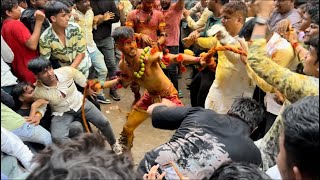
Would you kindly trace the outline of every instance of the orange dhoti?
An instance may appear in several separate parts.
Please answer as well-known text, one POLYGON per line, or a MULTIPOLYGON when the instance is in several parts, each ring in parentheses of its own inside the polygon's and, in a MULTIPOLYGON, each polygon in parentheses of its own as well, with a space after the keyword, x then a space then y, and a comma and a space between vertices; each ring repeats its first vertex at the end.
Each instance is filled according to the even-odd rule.
POLYGON ((154 104, 155 103, 161 102, 162 98, 166 98, 174 103, 178 106, 183 106, 183 104, 180 99, 179 99, 177 90, 174 87, 172 83, 167 89, 163 91, 156 94, 152 94, 147 91, 146 90, 142 98, 136 103, 131 111, 128 116, 127 121, 123 128, 119 142, 123 145, 130 149, 133 145, 133 139, 134 135, 133 133, 136 128, 149 116, 147 112, 146 111, 150 105, 154 104))

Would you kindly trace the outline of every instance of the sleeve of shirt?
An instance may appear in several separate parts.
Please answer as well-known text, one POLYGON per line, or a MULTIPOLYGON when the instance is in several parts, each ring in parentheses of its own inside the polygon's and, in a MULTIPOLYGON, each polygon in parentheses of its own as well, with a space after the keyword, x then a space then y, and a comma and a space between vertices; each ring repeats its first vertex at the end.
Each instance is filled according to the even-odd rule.
POLYGON ((208 11, 208 7, 207 9, 206 7, 202 14, 199 20, 196 23, 189 15, 187 18, 188 26, 192 29, 197 29, 205 26, 206 22, 207 22, 208 18, 212 13, 209 9, 208 11))
POLYGON ((22 22, 18 21, 17 22, 15 27, 15 31, 12 31, 13 35, 19 43, 24 44, 30 39, 31 35, 30 31, 27 28, 22 22))
POLYGON ((10 108, 13 108, 15 104, 15 102, 12 96, 7 93, 1 89, 1 102, 10 108))
POLYGON ((248 62, 245 66, 249 77, 255 82, 257 86, 265 92, 268 92, 273 93, 274 91, 274 87, 269 84, 263 79, 258 76, 252 69, 249 64, 248 62))
POLYGON ((217 45, 217 41, 218 41, 216 37, 215 36, 213 37, 201 37, 197 38, 196 43, 201 47, 207 49, 211 49, 211 48, 216 46, 217 45))
POLYGON ((83 74, 84 73, 82 73, 78 70, 74 68, 70 67, 69 67, 71 70, 72 75, 73 73, 73 77, 75 82, 82 87, 85 87, 87 79, 86 78, 83 74))
POLYGON ((316 82, 315 78, 301 74, 295 73, 286 68, 280 66, 267 57, 265 50, 266 41, 264 38, 259 40, 254 40, 249 50, 248 57, 248 62, 251 68, 256 72, 258 76, 263 78, 266 82, 278 89, 282 93, 283 93, 288 100, 293 103, 302 98, 306 96, 315 96, 319 94, 319 87, 318 82, 316 82), (298 82, 304 82, 302 83, 296 83, 298 82))
POLYGON ((12 63, 13 59, 14 59, 14 55, 11 49, 8 45, 4 40, 1 34, 1 55, 4 61, 8 63, 12 63))
POLYGON ((172 107, 162 106, 158 106, 153 109, 152 116, 152 125, 156 128, 170 130, 174 130, 180 127, 181 122, 184 120, 188 113, 190 109, 190 107, 172 107))
POLYGON ((11 132, 6 129, 2 127, 1 128, 1 151, 9 155, 17 158, 23 165, 26 169, 30 171, 31 169, 31 161, 34 155, 33 154, 28 147, 24 144, 20 138, 11 132))
POLYGON ((134 23, 135 15, 135 11, 131 11, 128 15, 126 21, 125 26, 134 28, 134 23))
POLYGON ((199 12, 200 7, 198 6, 201 6, 201 2, 199 2, 189 10, 190 17, 191 16, 196 13, 199 12))
POLYGON ((51 46, 52 40, 50 39, 49 38, 46 33, 48 31, 43 32, 39 39, 39 47, 40 55, 44 58, 48 60, 50 59, 51 55, 51 46))
POLYGON ((79 27, 78 28, 78 33, 77 35, 78 39, 77 46, 77 50, 78 54, 85 53, 86 49, 86 43, 85 39, 83 35, 82 29, 79 27))

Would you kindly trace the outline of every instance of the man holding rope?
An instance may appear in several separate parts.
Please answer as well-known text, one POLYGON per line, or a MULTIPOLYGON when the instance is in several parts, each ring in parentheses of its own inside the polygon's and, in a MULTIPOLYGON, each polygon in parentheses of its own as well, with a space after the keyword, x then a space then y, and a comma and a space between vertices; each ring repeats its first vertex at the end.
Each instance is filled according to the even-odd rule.
MULTIPOLYGON (((28 69, 33 72, 37 80, 33 94, 35 99, 44 99, 48 101, 51 108, 53 117, 51 123, 51 134, 54 142, 62 143, 71 140, 68 138, 69 130, 69 124, 75 120, 75 118, 81 118, 82 112, 80 107, 84 106, 84 116, 100 130, 110 145, 113 151, 117 154, 121 154, 122 150, 115 138, 112 128, 108 120, 89 100, 85 100, 82 104, 83 94, 76 89, 75 82, 82 87, 86 87, 88 96, 94 94, 90 87, 87 87, 87 79, 85 77, 81 72, 69 66, 62 67, 54 70, 53 69, 50 61, 49 61, 40 57, 34 59, 28 63, 28 69)), ((37 119, 39 122, 46 109, 46 105, 41 107, 40 107, 36 113, 37 119)), ((114 80, 105 82, 104 85, 110 87, 117 84, 118 80, 114 80)))
POLYGON ((146 110, 152 103, 161 102, 162 98, 168 99, 178 106, 184 106, 178 97, 178 93, 171 82, 163 72, 160 66, 166 66, 173 62, 177 62, 182 69, 186 69, 183 64, 189 64, 200 63, 201 58, 183 54, 174 54, 158 52, 157 48, 153 48, 147 47, 143 49, 138 49, 136 41, 134 37, 134 32, 132 28, 128 27, 119 27, 114 30, 113 35, 117 48, 124 54, 119 64, 119 67, 121 71, 121 81, 124 87, 126 87, 134 83, 138 84, 146 89, 146 91, 142 97, 134 105, 126 123, 123 128, 119 142, 120 144, 129 149, 131 149, 133 141, 133 131, 149 116, 146 110))

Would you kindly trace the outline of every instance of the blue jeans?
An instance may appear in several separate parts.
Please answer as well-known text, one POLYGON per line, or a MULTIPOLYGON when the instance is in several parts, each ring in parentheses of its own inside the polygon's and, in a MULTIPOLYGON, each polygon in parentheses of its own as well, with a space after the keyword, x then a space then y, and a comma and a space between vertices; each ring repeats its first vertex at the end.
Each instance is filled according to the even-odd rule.
MULTIPOLYGON (((70 126, 69 126, 74 120, 75 122, 75 118, 81 118, 82 114, 81 113, 81 108, 76 112, 72 110, 66 112, 61 116, 55 116, 52 118, 51 125, 51 131, 52 137, 55 142, 62 142, 62 143, 70 141, 69 134, 69 130, 70 126)), ((103 134, 110 145, 113 145, 116 141, 112 128, 109 122, 99 109, 94 106, 89 100, 86 100, 85 103, 85 107, 84 107, 86 119, 98 128, 102 133, 103 134)))
POLYGON ((47 145, 52 143, 52 140, 50 132, 45 129, 41 126, 39 125, 35 126, 26 122, 22 125, 22 126, 16 129, 12 130, 12 132, 16 135, 23 141, 32 142, 42 144, 46 146, 47 145))
POLYGON ((98 48, 104 56, 105 63, 107 67, 109 74, 109 78, 115 76, 116 70, 117 68, 115 60, 115 59, 114 41, 112 37, 109 37, 104 39, 98 40, 95 41, 95 42, 98 48))
POLYGON ((102 81, 105 81, 108 73, 108 70, 105 63, 103 54, 100 52, 98 48, 96 48, 93 52, 89 53, 89 55, 91 59, 92 65, 96 71, 97 73, 97 78, 102 81))

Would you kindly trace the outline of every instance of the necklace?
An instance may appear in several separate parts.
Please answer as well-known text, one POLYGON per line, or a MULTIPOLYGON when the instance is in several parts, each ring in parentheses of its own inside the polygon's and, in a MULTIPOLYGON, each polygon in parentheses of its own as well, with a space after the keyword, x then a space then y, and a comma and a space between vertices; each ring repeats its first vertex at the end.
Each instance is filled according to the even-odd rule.
MULTIPOLYGON (((136 78, 140 79, 144 74, 145 70, 145 66, 144 62, 147 60, 150 53, 150 47, 148 46, 149 47, 145 47, 139 58, 140 66, 140 67, 139 71, 136 71, 133 73, 136 78)), ((123 58, 128 65, 130 65, 125 59, 124 55, 123 58)))
POLYGON ((150 21, 152 17, 153 13, 153 11, 152 11, 149 13, 146 12, 142 10, 139 10, 136 15, 137 20, 139 24, 148 24, 150 21), (146 13, 148 15, 146 19, 147 20, 141 20, 139 14, 140 13, 146 13))

